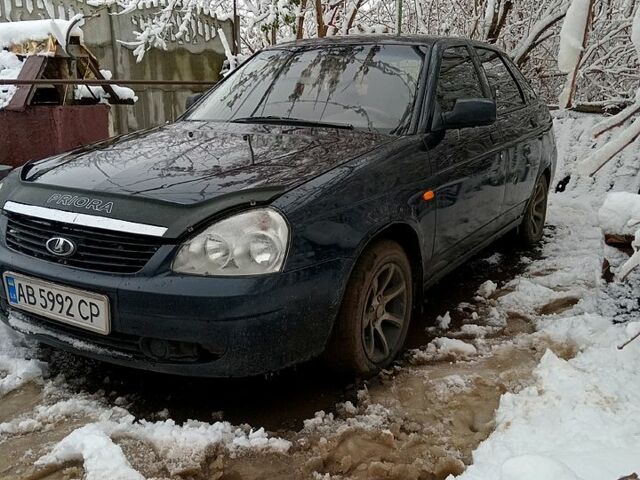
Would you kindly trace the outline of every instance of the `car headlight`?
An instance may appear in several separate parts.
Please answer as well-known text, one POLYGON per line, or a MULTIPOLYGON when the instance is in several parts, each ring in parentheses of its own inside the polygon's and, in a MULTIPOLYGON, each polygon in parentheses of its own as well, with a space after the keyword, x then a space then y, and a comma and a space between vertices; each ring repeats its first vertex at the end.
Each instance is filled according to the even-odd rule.
POLYGON ((258 275, 281 271, 285 258, 289 234, 287 222, 281 214, 271 208, 260 208, 240 213, 215 223, 180 246, 179 250, 173 262, 172 270, 178 273, 213 276, 258 275))

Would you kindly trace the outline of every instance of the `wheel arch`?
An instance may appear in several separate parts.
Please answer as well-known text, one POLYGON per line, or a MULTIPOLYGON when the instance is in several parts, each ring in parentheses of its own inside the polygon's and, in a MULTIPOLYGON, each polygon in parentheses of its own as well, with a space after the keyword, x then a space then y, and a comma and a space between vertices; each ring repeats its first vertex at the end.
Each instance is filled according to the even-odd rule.
POLYGON ((406 222, 394 222, 383 227, 376 231, 364 241, 363 241, 358 250, 349 275, 350 279, 353 270, 362 254, 374 243, 381 240, 390 240, 399 244, 405 252, 409 260, 412 271, 414 287, 414 308, 422 304, 424 276, 424 269, 423 254, 419 235, 416 229, 410 224, 406 222))

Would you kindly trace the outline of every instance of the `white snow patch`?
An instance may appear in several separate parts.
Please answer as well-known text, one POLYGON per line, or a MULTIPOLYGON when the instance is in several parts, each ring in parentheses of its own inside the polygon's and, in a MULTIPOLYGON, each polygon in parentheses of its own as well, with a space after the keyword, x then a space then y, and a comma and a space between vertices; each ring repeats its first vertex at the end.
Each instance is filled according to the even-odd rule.
POLYGON ((44 372, 45 366, 42 362, 32 359, 33 355, 33 349, 28 346, 23 336, 13 330, 0 322, 0 397, 1 397, 14 390, 31 381, 40 381, 44 372))
MULTIPOLYGON (((97 86, 79 85, 75 87, 74 96, 76 100, 85 99, 97 99, 100 101, 104 101, 110 97, 109 93, 106 92, 103 87, 97 86)), ((125 100, 132 100, 133 102, 137 102, 138 98, 133 90, 127 87, 123 87, 118 85, 111 85, 111 87, 119 98, 125 100)), ((112 72, 109 70, 100 70, 105 79, 110 80, 112 77, 112 72)))
POLYGON ((481 260, 492 265, 496 265, 500 263, 502 261, 503 255, 499 253, 496 252, 490 256, 483 259, 481 260))
POLYGON ((130 414, 117 420, 106 420, 88 424, 74 431, 57 444, 52 451, 38 460, 39 465, 60 464, 73 458, 83 459, 85 471, 88 479, 114 478, 137 479, 125 457, 118 454, 119 447, 113 443, 113 439, 133 438, 150 444, 164 462, 166 467, 171 475, 178 475, 198 468, 205 459, 208 450, 212 447, 219 445, 233 452, 250 449, 286 453, 291 445, 290 441, 275 437, 269 437, 263 428, 248 431, 225 422, 208 423, 190 420, 179 426, 172 420, 150 422, 143 420, 137 422, 130 414), (96 460, 96 442, 100 445, 100 450, 109 451, 110 461, 108 466, 96 460), (110 477, 106 468, 110 468, 115 472, 122 472, 123 477, 110 477))
POLYGON ((604 233, 627 235, 634 235, 640 224, 640 195, 634 193, 624 192, 612 192, 607 194, 602 206, 598 212, 599 223, 604 233))
POLYGON ((567 11, 560 34, 560 45, 558 55, 558 67, 561 72, 569 74, 576 68, 583 48, 583 41, 587 25, 591 0, 573 0, 567 11))
POLYGON ((500 480, 538 480, 542 479, 565 480, 580 480, 566 465, 559 461, 546 457, 535 455, 525 455, 509 459, 503 465, 500 480))
MULTIPOLYGON (((0 49, 0 79, 4 80, 17 79, 24 63, 14 53, 0 49)), ((13 85, 0 85, 0 110, 7 106, 18 88, 13 85)))
POLYGON ((637 359, 640 354, 640 342, 631 344, 624 351, 617 351, 616 345, 628 337, 625 326, 611 324, 611 320, 593 315, 584 315, 550 322, 540 331, 561 342, 574 341, 585 349, 575 358, 566 362, 548 350, 534 372, 536 383, 516 394, 508 393, 502 396, 496 416, 496 430, 474 453, 474 463, 459 479, 476 480, 491 478, 524 479, 523 467, 538 474, 538 478, 554 478, 588 480, 614 479, 640 470, 640 412, 640 373, 637 368, 637 359), (541 475, 552 471, 554 475, 541 475))
POLYGON ((82 14, 78 14, 68 20, 54 19, 11 22, 4 22, 0 23, 0 49, 15 45, 21 44, 31 41, 41 41, 46 40, 49 36, 53 36, 61 47, 66 50, 66 38, 67 32, 73 23, 79 20, 71 29, 71 35, 83 38, 81 27, 84 23, 82 14))
POLYGON ((450 312, 448 311, 442 316, 437 316, 436 321, 437 324, 439 329, 443 330, 447 330, 449 327, 451 320, 450 312))
POLYGON ((478 337, 483 337, 489 334, 495 333, 500 327, 478 325, 476 324, 466 324, 461 326, 459 333, 460 335, 478 337))
POLYGON ((89 424, 74 431, 57 444, 51 452, 36 461, 36 465, 43 466, 54 464, 59 465, 69 461, 82 460, 85 472, 84 480, 101 480, 105 479, 122 480, 144 480, 143 476, 132 468, 121 449, 118 445, 114 444, 109 436, 95 424, 89 424))
POLYGON ((497 284, 490 280, 488 280, 481 284, 477 291, 477 295, 478 295, 484 298, 488 298, 495 292, 497 288, 497 284))
POLYGON ((439 356, 452 355, 456 357, 469 357, 477 354, 477 350, 475 346, 471 344, 458 339, 443 337, 438 337, 428 344, 427 349, 427 353, 437 354, 439 356))

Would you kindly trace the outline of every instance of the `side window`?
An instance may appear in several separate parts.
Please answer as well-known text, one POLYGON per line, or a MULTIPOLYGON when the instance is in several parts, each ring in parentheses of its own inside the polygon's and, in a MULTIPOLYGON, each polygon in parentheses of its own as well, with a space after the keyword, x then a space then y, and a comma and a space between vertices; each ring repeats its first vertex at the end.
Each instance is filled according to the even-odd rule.
POLYGON ((463 46, 447 48, 443 53, 439 74, 436 92, 436 99, 442 112, 447 112, 453 110, 456 99, 479 98, 483 98, 484 96, 479 78, 467 47, 463 46))
POLYGON ((501 57, 497 52, 487 49, 477 47, 476 49, 491 88, 495 95, 498 112, 504 112, 524 105, 525 103, 520 89, 514 78, 501 57))

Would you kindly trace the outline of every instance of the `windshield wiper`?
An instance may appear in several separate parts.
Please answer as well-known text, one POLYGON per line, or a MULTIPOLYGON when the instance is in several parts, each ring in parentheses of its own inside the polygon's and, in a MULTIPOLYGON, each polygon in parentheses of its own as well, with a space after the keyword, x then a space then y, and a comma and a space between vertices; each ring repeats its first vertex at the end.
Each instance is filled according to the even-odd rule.
POLYGON ((234 123, 246 123, 269 124, 279 124, 301 126, 334 128, 339 129, 346 129, 353 130, 354 126, 350 124, 334 123, 309 120, 277 116, 256 116, 252 117, 243 117, 234 119, 229 122, 234 123))

